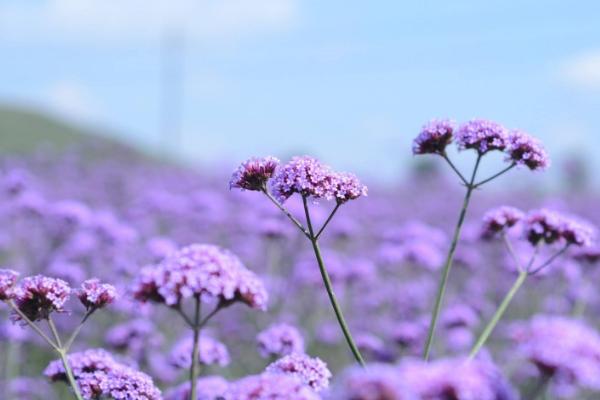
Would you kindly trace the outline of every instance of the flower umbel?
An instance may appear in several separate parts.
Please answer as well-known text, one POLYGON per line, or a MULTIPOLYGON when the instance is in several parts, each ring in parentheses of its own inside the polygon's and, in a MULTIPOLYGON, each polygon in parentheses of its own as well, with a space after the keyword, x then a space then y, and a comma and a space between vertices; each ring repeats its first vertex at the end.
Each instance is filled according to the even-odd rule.
POLYGON ((443 120, 432 120, 423 126, 420 133, 414 141, 413 144, 413 154, 417 155, 426 154, 445 154, 446 148, 452 141, 455 128, 455 122, 445 119, 443 120))
POLYGON ((234 172, 230 181, 230 188, 239 188, 244 190, 257 191, 265 190, 267 182, 270 180, 280 163, 279 159, 269 156, 262 158, 251 158, 242 163, 235 172, 234 172))

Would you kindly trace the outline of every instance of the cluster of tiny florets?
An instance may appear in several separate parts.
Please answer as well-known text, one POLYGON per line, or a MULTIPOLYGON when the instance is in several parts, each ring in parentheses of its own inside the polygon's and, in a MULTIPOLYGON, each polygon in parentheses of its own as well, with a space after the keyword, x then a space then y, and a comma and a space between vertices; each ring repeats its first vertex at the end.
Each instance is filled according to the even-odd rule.
POLYGON ((516 208, 508 206, 501 206, 501 207, 488 211, 483 218, 483 222, 482 237, 487 239, 492 237, 501 232, 514 226, 521 221, 522 221, 525 215, 522 211, 516 208))
POLYGON ((354 200, 362 196, 367 196, 368 190, 366 186, 361 183, 355 175, 351 173, 342 172, 335 174, 333 182, 333 189, 336 202, 341 204, 350 200, 354 200))
POLYGON ((508 130, 503 126, 493 121, 478 119, 474 119, 462 124, 458 129, 456 136, 456 141, 460 150, 473 149, 482 155, 490 151, 496 150, 503 151, 508 147, 508 130))
MULTIPOLYGON (((18 308, 29 320, 34 321, 45 319, 53 312, 63 312, 65 303, 70 299, 71 289, 66 281, 39 275, 24 278, 15 290, 14 299, 18 308)), ((21 319, 20 315, 16 314, 13 317, 16 321, 21 319)))
POLYGON ((242 163, 233 174, 230 183, 230 188, 239 188, 244 190, 257 191, 265 190, 267 182, 269 181, 274 174, 280 163, 279 159, 269 156, 262 158, 251 158, 242 163))
POLYGON ((19 276, 19 273, 13 270, 5 269, 0 269, 0 301, 5 301, 11 299, 14 295, 14 291, 17 280, 19 276))
POLYGON ((116 289, 113 285, 102 283, 97 279, 91 279, 86 281, 81 285, 81 289, 77 290, 77 295, 81 303, 85 306, 87 310, 94 310, 102 308, 111 303, 117 298, 117 293, 116 289))
POLYGON ((535 246, 539 243, 552 244, 556 242, 563 242, 569 245, 582 246, 587 246, 591 244, 595 233, 593 228, 587 223, 547 209, 541 209, 530 212, 525 221, 525 232, 527 240, 535 246))
POLYGON ((455 122, 448 120, 432 120, 423 126, 420 133, 414 141, 413 144, 413 154, 438 154, 442 155, 446 153, 446 148, 452 141, 455 128, 455 122))
POLYGON ((182 300, 196 296, 205 299, 215 299, 221 302, 227 303, 235 301, 241 301, 253 308, 265 310, 268 298, 264 285, 254 273, 247 269, 233 253, 213 245, 201 244, 195 244, 183 248, 169 256, 159 264, 147 267, 143 269, 133 285, 133 294, 136 300, 162 302, 169 306, 178 306, 182 300))
POLYGON ((508 144, 507 151, 508 155, 507 159, 519 165, 523 165, 532 170, 542 170, 548 168, 550 165, 550 161, 546 151, 539 141, 524 132, 516 130, 511 133, 508 139, 508 144))
POLYGON ((279 357, 294 353, 304 353, 304 341, 302 336, 296 327, 285 323, 278 323, 272 325, 257 335, 258 349, 261 356, 266 358, 273 357, 279 357))
POLYGON ((305 354, 295 353, 283 357, 269 365, 265 370, 266 373, 275 374, 281 374, 290 375, 299 379, 314 390, 318 392, 327 388, 332 375, 326 364, 318 358, 313 358, 305 354))

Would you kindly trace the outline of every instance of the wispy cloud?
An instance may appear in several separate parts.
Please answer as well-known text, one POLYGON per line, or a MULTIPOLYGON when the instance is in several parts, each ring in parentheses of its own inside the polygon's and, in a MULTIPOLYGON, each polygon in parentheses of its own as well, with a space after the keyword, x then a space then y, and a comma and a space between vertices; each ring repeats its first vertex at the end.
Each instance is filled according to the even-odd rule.
POLYGON ((563 63, 560 70, 560 74, 563 80, 569 84, 581 89, 600 90, 600 48, 575 55, 563 63))
POLYGON ((286 29, 292 26, 297 17, 298 7, 297 0, 175 0, 155 2, 144 0, 47 0, 43 2, 12 2, 8 4, 0 5, 0 34, 5 39, 16 41, 31 41, 58 40, 82 42, 102 42, 107 41, 114 44, 151 39, 167 31, 176 31, 184 33, 193 39, 205 40, 210 39, 235 39, 249 35, 286 29))

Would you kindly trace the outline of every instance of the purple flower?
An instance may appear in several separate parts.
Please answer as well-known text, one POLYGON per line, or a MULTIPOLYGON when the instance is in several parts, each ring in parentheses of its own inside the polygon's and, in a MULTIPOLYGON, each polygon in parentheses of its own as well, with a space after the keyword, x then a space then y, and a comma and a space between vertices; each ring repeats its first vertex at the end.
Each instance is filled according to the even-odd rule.
POLYGON ((102 308, 116 300, 117 294, 115 287, 109 284, 103 284, 97 279, 91 279, 86 281, 82 284, 81 289, 77 291, 77 295, 81 303, 85 306, 88 311, 102 308))
POLYGON ((332 375, 324 362, 318 358, 312 358, 306 354, 296 353, 285 356, 269 365, 265 370, 266 373, 275 374, 281 374, 290 375, 299 379, 307 385, 317 392, 327 388, 332 375))
MULTIPOLYGON (((230 357, 226 346, 221 342, 205 334, 201 334, 199 341, 199 352, 198 361, 204 365, 217 365, 222 367, 227 366, 230 362, 230 357)), ((191 365, 191 357, 193 346, 193 339, 190 337, 186 337, 177 342, 170 353, 170 361, 172 365, 182 369, 189 369, 191 365)))
POLYGON ((258 334, 257 338, 259 354, 264 358, 275 357, 279 357, 294 353, 304 353, 304 340, 298 329, 291 325, 284 323, 277 323, 270 326, 266 329, 258 334))
POLYGON ((455 122, 448 120, 432 120, 423 126, 421 131, 413 143, 413 154, 438 154, 442 155, 445 154, 446 148, 453 140, 453 133, 455 129, 455 122))
POLYGON ((288 375, 263 373, 265 374, 249 376, 230 384, 229 389, 223 397, 228 400, 320 400, 320 397, 308 386, 302 383, 299 379, 288 375))
POLYGON ((331 200, 336 198, 336 190, 335 186, 336 176, 335 172, 328 166, 323 164, 316 159, 308 156, 293 157, 290 162, 279 168, 272 180, 272 189, 276 197, 282 202, 286 200, 295 193, 315 199, 322 199, 331 200))
POLYGON ((511 330, 511 337, 518 345, 518 352, 538 368, 541 374, 552 377, 554 382, 562 385, 577 386, 596 391, 600 390, 600 336, 596 331, 580 320, 556 316, 538 316, 529 321, 514 324, 511 330))
POLYGON ((203 299, 216 299, 223 303, 229 303, 235 301, 241 301, 253 308, 265 310, 268 298, 264 285, 254 273, 247 269, 233 253, 213 245, 201 244, 195 244, 183 248, 169 256, 160 264, 144 268, 134 283, 132 291, 135 298, 141 301, 149 301, 162 302, 169 306, 178 306, 183 299, 199 296, 203 299))
POLYGON ((269 156, 262 158, 252 158, 243 162, 233 174, 230 183, 230 188, 239 188, 244 190, 257 191, 261 191, 266 189, 267 182, 270 180, 280 163, 279 159, 269 156))
MULTIPOLYGON (((71 289, 65 281, 58 279, 51 278, 39 275, 24 278, 15 292, 15 301, 18 308, 26 317, 32 321, 47 319, 50 313, 55 312, 62 312, 65 304, 70 296, 71 289)), ((12 318, 17 321, 22 318, 16 313, 12 318)))
MULTIPOLYGON (((230 384, 223 378, 219 376, 208 376, 197 379, 197 400, 216 400, 224 398, 226 392, 230 384)), ((164 397, 165 400, 189 400, 190 396, 190 382, 186 382, 167 392, 164 397)))
POLYGON ((486 239, 492 238, 496 234, 514 226, 524 218, 525 216, 523 212, 516 208, 508 206, 501 206, 501 207, 490 210, 483 216, 483 222, 482 237, 486 239))
MULTIPOLYGON (((110 353, 102 349, 90 349, 82 352, 69 354, 67 358, 70 366, 75 377, 88 372, 107 372, 113 369, 119 364, 110 353)), ((44 375, 52 381, 67 381, 66 373, 63 365, 60 360, 54 360, 48 365, 44 371, 44 375)))
POLYGON ((470 149, 474 149, 481 155, 485 154, 490 151, 497 150, 504 151, 508 144, 508 136, 507 129, 501 125, 492 121, 480 119, 475 119, 462 124, 459 128, 456 135, 456 140, 460 150, 470 149))
POLYGON ((588 264, 597 264, 600 260, 600 247, 595 246, 593 247, 584 247, 579 249, 574 253, 573 258, 580 262, 584 262, 588 264))
MULTIPOLYGON (((129 399, 152 400, 161 400, 162 396, 160 390, 155 386, 151 377, 141 372, 128 367, 121 366, 110 371, 105 378, 99 380, 99 385, 102 395, 115 399, 129 399)), ((84 388, 84 375, 77 380, 79 384, 84 388)))
POLYGON ((407 387, 399 373, 398 367, 387 364, 369 364, 368 368, 357 366, 346 369, 334 386, 331 398, 338 400, 417 400, 417 396, 407 387))
POLYGON ((14 297, 14 291, 15 287, 19 274, 19 273, 13 270, 5 269, 0 269, 0 301, 5 301, 10 299, 14 297))
POLYGON ((526 223, 525 232, 527 240, 534 245, 542 242, 547 244, 551 244, 560 241, 570 245, 583 246, 587 246, 591 244, 594 234, 594 229, 586 223, 580 220, 563 215, 557 212, 545 209, 541 209, 530 212, 526 219, 526 223))
POLYGON ((519 165, 523 165, 527 167, 531 170, 543 170, 549 167, 550 161, 548 156, 545 150, 539 141, 524 132, 515 129, 510 135, 508 139, 508 144, 507 151, 508 155, 507 160, 515 163, 519 165))
POLYGON ((366 186, 362 184, 354 174, 342 172, 343 173, 336 173, 333 185, 334 195, 337 203, 342 204, 350 200, 354 200, 362 196, 367 196, 367 192, 368 190, 366 186))

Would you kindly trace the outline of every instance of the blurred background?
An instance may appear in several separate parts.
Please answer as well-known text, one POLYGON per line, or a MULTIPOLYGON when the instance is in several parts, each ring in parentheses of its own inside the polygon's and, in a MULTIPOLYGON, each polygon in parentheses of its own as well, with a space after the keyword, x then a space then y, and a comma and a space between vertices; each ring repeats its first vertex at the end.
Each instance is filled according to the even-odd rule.
POLYGON ((405 173, 411 162, 410 143, 423 123, 432 117, 449 117, 459 121, 475 117, 494 119, 512 128, 521 128, 542 139, 554 160, 554 168, 543 179, 556 182, 564 162, 589 162, 589 168, 599 168, 600 85, 600 3, 593 1, 566 2, 562 1, 528 2, 484 1, 364 2, 297 0, 230 0, 208 1, 179 0, 152 2, 137 0, 5 0, 0 3, 0 51, 3 57, 0 84, 0 146, 4 152, 20 151, 44 143, 61 146, 89 133, 128 143, 148 153, 186 162, 227 165, 227 170, 248 156, 272 154, 282 158, 293 153, 308 153, 321 157, 333 166, 357 172, 371 181, 390 181, 405 173))

